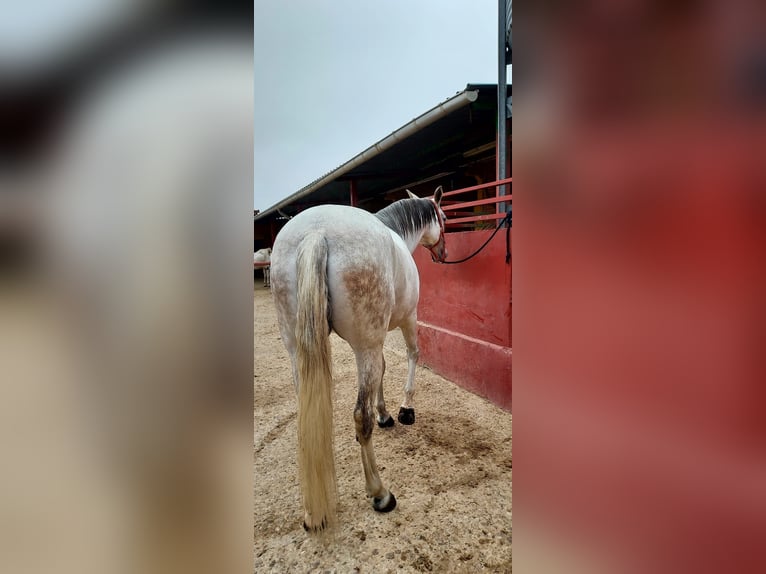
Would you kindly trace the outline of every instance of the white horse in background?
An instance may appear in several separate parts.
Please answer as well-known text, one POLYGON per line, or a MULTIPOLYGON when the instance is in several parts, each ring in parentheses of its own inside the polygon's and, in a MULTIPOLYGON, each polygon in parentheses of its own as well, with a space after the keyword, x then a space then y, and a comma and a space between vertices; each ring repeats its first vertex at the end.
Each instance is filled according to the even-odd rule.
POLYGON ((335 521, 336 481, 333 449, 332 384, 330 334, 333 330, 350 344, 355 354, 358 374, 358 396, 354 412, 356 438, 360 445, 367 492, 376 511, 387 512, 396 507, 396 499, 380 480, 371 440, 374 404, 377 410, 377 422, 380 427, 391 427, 395 424, 385 407, 382 384, 385 368, 383 345, 388 331, 401 327, 408 350, 408 374, 398 420, 407 426, 414 423, 414 379, 418 355, 416 311, 419 297, 419 275, 412 253, 420 243, 428 248, 436 262, 447 258, 444 237, 444 214, 440 207, 443 190, 440 186, 432 199, 421 199, 408 192, 410 198, 397 201, 376 214, 350 206, 324 205, 305 210, 288 222, 276 238, 272 255, 273 291, 281 336, 291 358, 294 383, 298 396, 298 459, 305 514, 304 527, 312 531, 319 530, 335 521))
POLYGON ((255 252, 253 260, 254 262, 254 268, 262 268, 264 277, 264 287, 270 287, 270 261, 272 248, 264 248, 255 252))

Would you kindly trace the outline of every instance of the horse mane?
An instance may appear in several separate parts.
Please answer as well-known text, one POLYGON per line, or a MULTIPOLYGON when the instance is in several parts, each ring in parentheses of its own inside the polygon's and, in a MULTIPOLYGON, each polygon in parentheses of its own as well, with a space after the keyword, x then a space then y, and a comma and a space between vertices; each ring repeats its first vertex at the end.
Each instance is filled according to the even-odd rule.
POLYGON ((432 202, 424 199, 402 199, 391 204, 375 214, 385 225, 404 238, 409 235, 414 235, 428 225, 437 220, 437 215, 432 202))

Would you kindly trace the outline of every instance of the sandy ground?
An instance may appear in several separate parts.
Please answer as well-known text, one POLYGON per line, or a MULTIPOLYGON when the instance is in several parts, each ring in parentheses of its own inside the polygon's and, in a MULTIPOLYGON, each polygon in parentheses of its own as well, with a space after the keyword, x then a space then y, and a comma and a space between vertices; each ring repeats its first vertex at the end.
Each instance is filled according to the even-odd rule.
MULTIPOLYGON (((511 572, 512 509, 511 416, 480 397, 470 394, 424 367, 417 367, 415 400, 416 422, 411 427, 398 424, 389 429, 374 428, 373 442, 382 480, 397 495, 398 507, 388 515, 374 512, 365 494, 364 479, 352 414, 357 392, 354 356, 347 343, 333 334, 335 397, 335 441, 340 523, 327 539, 309 537, 304 531, 296 462, 296 404, 288 357, 280 340, 270 293, 257 277, 254 292, 254 433, 255 455, 254 551, 256 572, 478 572, 511 572)), ((403 340, 398 330, 389 334, 385 349, 387 366, 384 383, 387 408, 395 417, 401 402, 407 364, 403 340)))

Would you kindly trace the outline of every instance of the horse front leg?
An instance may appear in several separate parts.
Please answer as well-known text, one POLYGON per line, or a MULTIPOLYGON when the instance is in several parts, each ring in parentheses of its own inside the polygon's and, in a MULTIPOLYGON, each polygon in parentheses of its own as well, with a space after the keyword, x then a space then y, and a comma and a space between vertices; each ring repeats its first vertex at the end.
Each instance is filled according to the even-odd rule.
POLYGON ((384 356, 382 361, 383 367, 380 384, 378 385, 377 398, 377 413, 378 411, 377 422, 378 426, 382 428, 391 427, 395 424, 393 419, 386 409, 383 391, 383 379, 386 366, 385 359, 384 356))
POLYGON ((419 356, 419 351, 417 339, 417 322, 416 315, 413 314, 401 328, 407 348, 408 364, 408 372, 407 379, 404 390, 404 400, 398 414, 398 419, 400 423, 407 425, 412 425, 415 421, 415 413, 413 403, 413 398, 415 391, 415 375, 417 363, 419 356))
POLYGON ((376 463, 371 437, 373 426, 373 411, 372 398, 377 393, 382 381, 383 364, 382 349, 376 352, 357 353, 357 360, 359 380, 359 388, 357 401, 354 413, 356 432, 356 438, 361 448, 361 456, 365 479, 367 496, 372 497, 372 505, 375 510, 381 512, 388 512, 394 509, 396 505, 396 500, 392 492, 386 489, 381 481, 376 463))

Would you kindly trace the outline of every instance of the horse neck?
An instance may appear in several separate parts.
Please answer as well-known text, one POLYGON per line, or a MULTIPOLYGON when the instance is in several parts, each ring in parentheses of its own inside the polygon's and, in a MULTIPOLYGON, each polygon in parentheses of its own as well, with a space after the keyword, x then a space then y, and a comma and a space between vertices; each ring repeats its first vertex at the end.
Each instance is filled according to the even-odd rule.
POLYGON ((405 243, 411 255, 420 243, 422 239, 425 229, 421 229, 419 230, 408 234, 404 234, 404 236, 400 236, 405 243))
POLYGON ((423 208, 411 203, 416 200, 405 200, 394 203, 376 214, 383 223, 403 240, 411 255, 417 247, 427 229, 427 221, 429 218, 425 216, 423 208), (416 211, 412 213, 407 212, 405 205, 416 211), (420 228, 416 227, 419 224, 423 226, 420 228))

